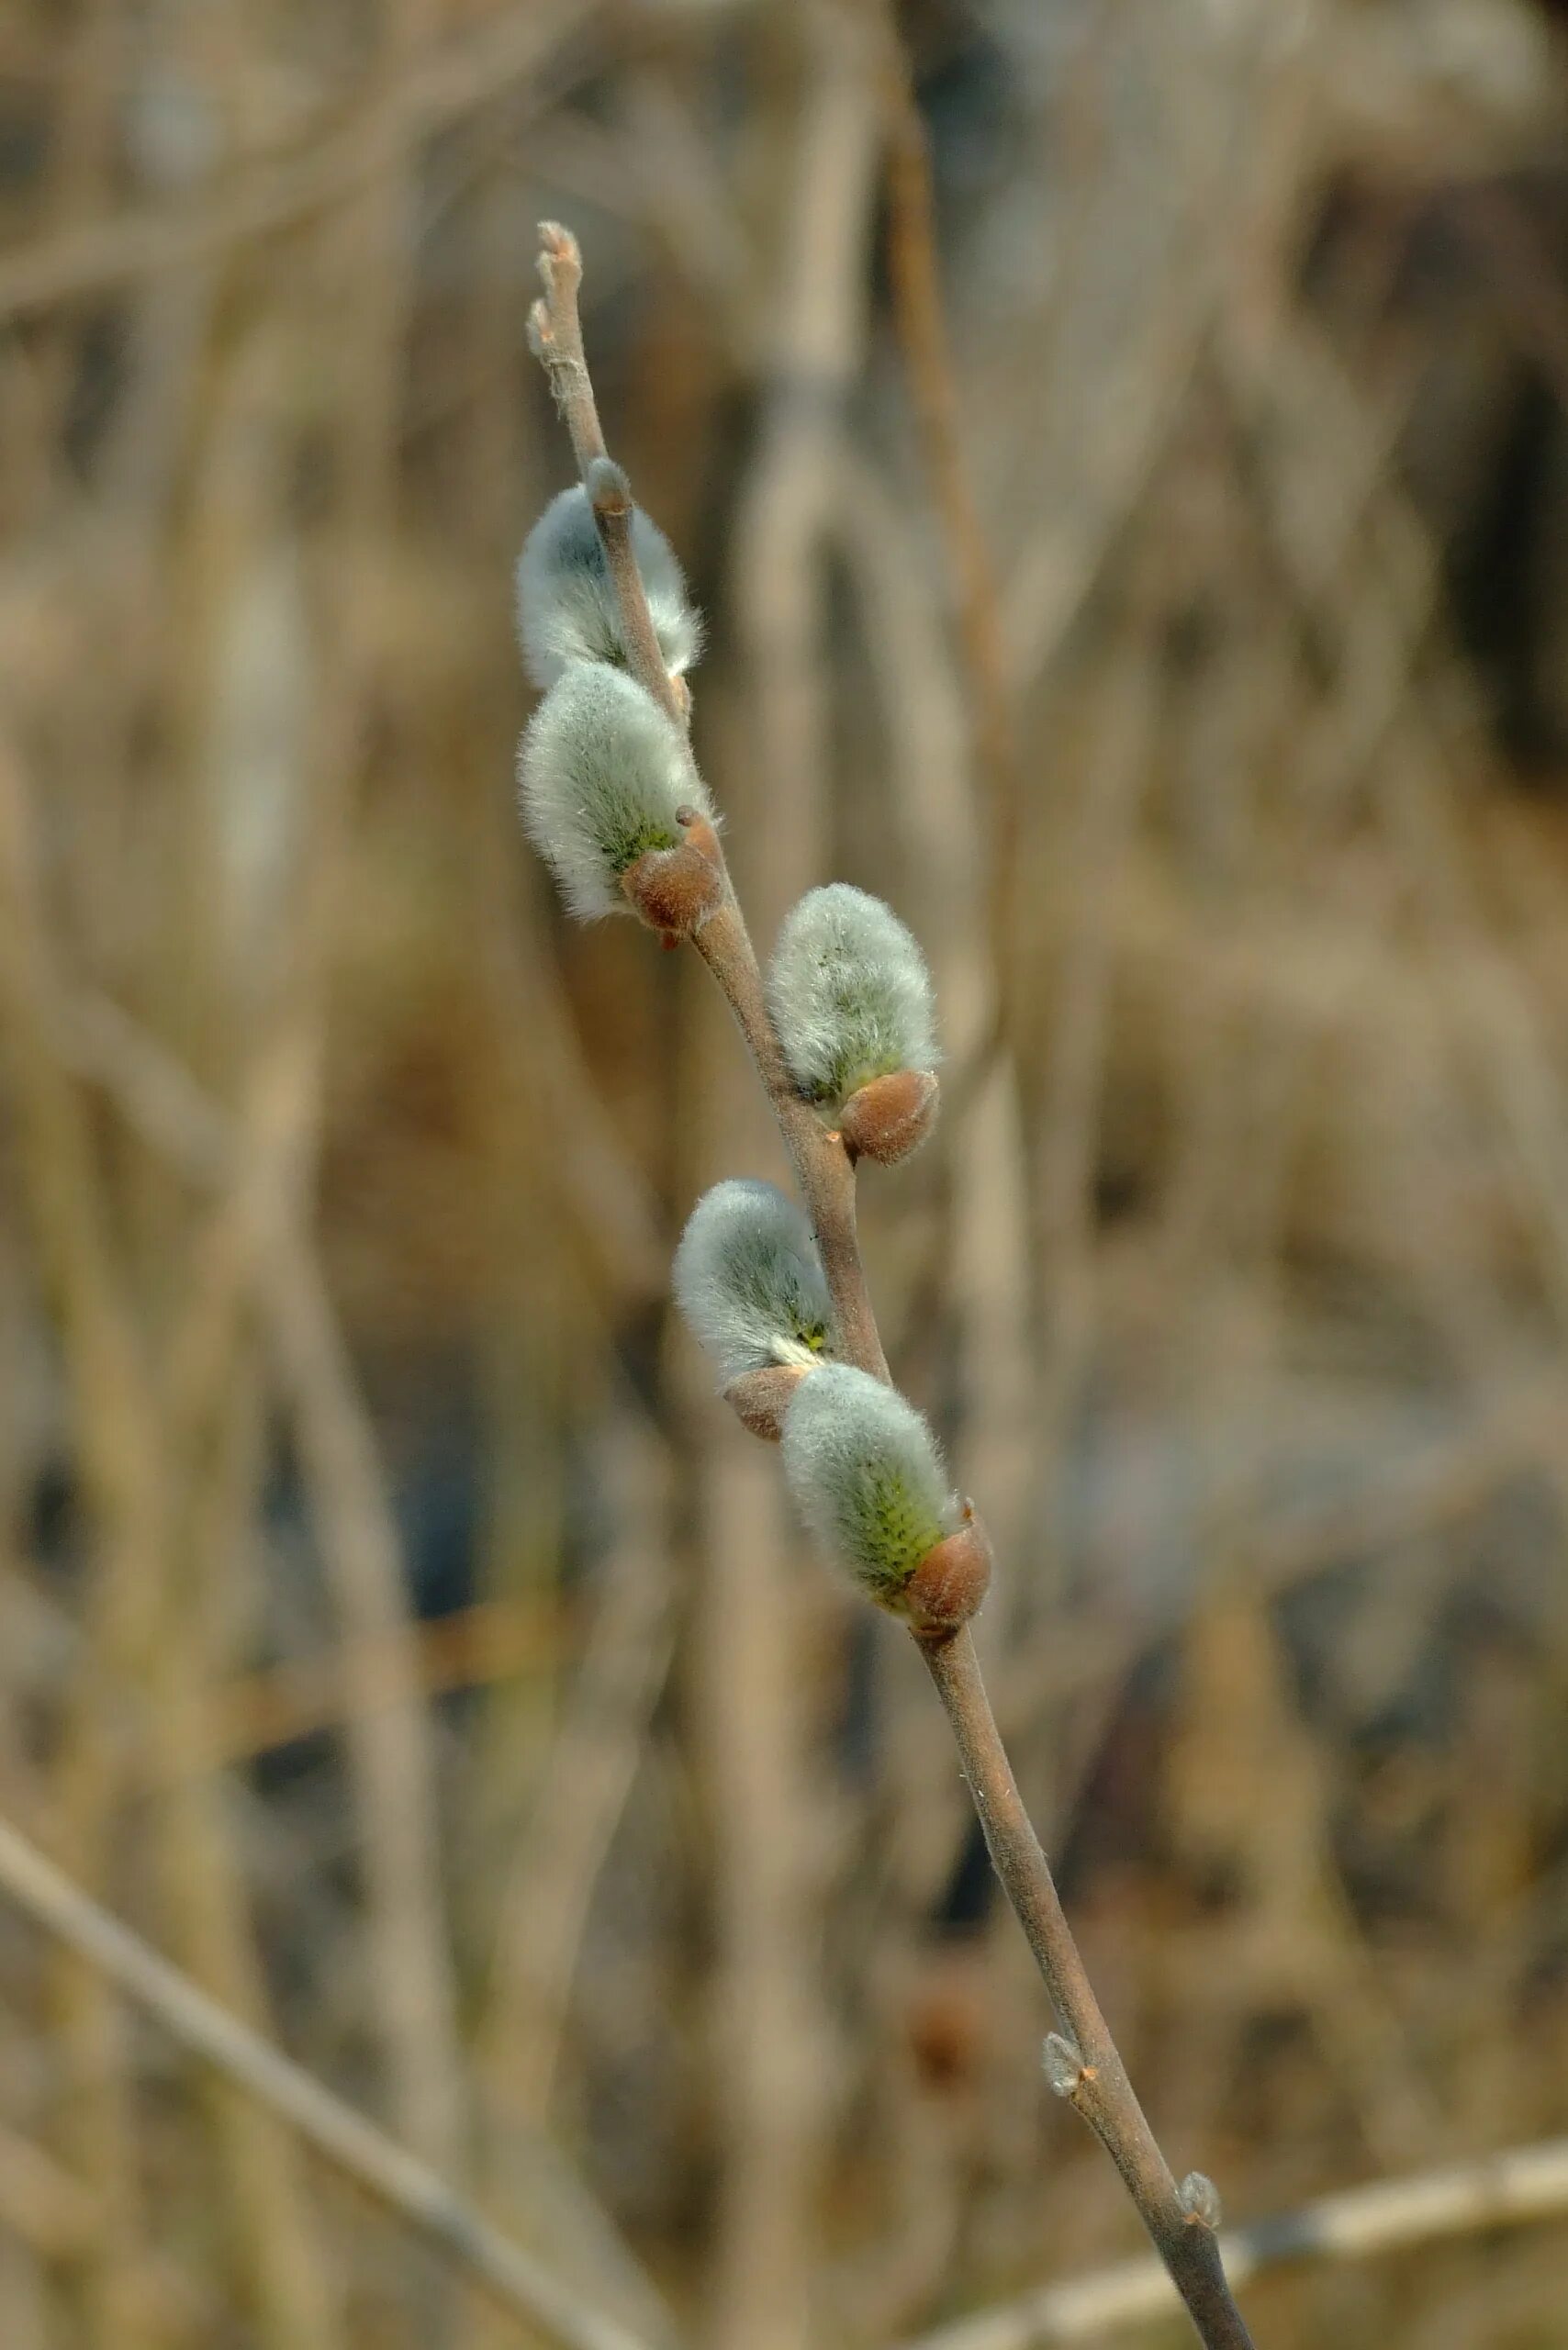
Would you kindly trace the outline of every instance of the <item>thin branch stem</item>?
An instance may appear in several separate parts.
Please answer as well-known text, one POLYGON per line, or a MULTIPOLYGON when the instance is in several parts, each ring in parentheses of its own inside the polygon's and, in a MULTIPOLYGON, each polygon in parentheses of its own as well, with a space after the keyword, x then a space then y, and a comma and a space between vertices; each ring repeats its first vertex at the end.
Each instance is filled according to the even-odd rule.
POLYGON ((1249 2336, 1230 2296, 1215 2232, 1202 2219, 1189 2214, 1126 2074, 1064 1913, 1047 1859, 1024 1806, 996 1722, 968 1627, 938 1641, 917 1641, 945 1707, 991 1860, 1023 1929, 1080 2065, 1069 2099, 1105 2146, 1203 2341, 1214 2350, 1248 2350, 1249 2336))
MULTIPOLYGON (((1104 2143, 1207 2350, 1251 2350, 1250 2336, 1231 2298, 1212 2225, 1188 2211, 1127 2079, 1060 1904, 1047 1859, 1025 1810, 988 1698, 971 1639, 967 1628, 940 1641, 917 1640, 946 1707, 994 1865, 1027 1937, 1078 2063, 1070 2099, 1104 2143)), ((799 1179, 835 1310, 841 1349, 849 1361, 884 1380, 890 1378, 857 1244, 854 1162, 838 1135, 828 1132, 791 1083, 768 1012, 763 982, 745 919, 727 876, 723 900, 692 936, 731 1007, 766 1091, 799 1179)), ((580 255, 566 230, 544 227, 541 265, 548 297, 534 312, 534 345, 550 375, 580 459, 590 446, 589 472, 597 473, 602 448, 577 319, 580 255)), ((629 654, 647 621, 645 596, 633 562, 629 581, 612 571, 629 654)))
POLYGON ((566 2286, 489 2223, 430 2166, 403 2149, 259 2035, 252 2031, 84 1893, 12 1826, 0 1819, 0 1891, 162 2025, 172 2037, 246 2092, 371 2196, 446 2251, 498 2302, 567 2350, 644 2350, 639 2339, 611 2319, 584 2304, 566 2286))
POLYGON ((582 273, 580 252, 572 233, 555 222, 542 222, 539 269, 545 290, 530 313, 530 339, 549 379, 554 400, 568 431, 583 485, 588 495, 617 599, 628 663, 632 673, 672 719, 684 726, 689 713, 689 698, 666 669, 631 541, 633 503, 625 475, 610 462, 583 346, 578 299, 582 273))
POLYGON ((578 299, 582 271, 580 252, 574 235, 556 222, 539 223, 541 246, 538 266, 545 290, 530 315, 531 341, 547 374, 554 400, 568 431, 580 474, 586 482, 590 467, 608 454, 582 341, 578 299))
POLYGON ((604 456, 590 464, 585 478, 622 617, 622 632, 631 672, 682 726, 689 717, 689 697, 683 681, 673 680, 666 670, 632 543, 633 500, 625 474, 604 456))

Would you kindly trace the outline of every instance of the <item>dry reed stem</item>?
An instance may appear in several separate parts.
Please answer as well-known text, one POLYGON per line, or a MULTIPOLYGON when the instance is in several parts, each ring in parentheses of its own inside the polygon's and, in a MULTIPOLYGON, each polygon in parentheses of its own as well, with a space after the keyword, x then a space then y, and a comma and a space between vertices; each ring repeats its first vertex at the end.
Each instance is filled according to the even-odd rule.
MULTIPOLYGON (((0 2127, 0 2234, 27 2248, 40 2267, 75 2259, 98 2232, 102 2217, 90 2193, 42 2149, 9 2128, 0 2127)), ((217 2309, 167 2255, 142 2248, 140 2261, 127 2278, 128 2293, 146 2308, 148 2327, 160 2345, 196 2340, 198 2326, 209 2340, 220 2322, 217 2309)))
MULTIPOLYGON (((1105 2145, 1202 2340, 1212 2350, 1251 2350, 1250 2337, 1231 2297, 1212 2227, 1188 2212, 1131 2087, 1086 1975, 1044 1854, 1022 1805, 967 1628, 918 1644, 945 1705, 991 1860, 1023 1927, 1079 2065, 1070 2101, 1105 2145)), ((844 1356, 876 1377, 889 1378, 855 1234, 855 1169, 838 1137, 824 1129, 790 1084, 767 1011, 756 956, 732 887, 693 939, 732 1008, 772 1105, 801 1183, 834 1303, 844 1356)), ((547 283, 561 231, 547 226, 542 265, 547 283)), ((647 622, 645 595, 634 572, 631 598, 647 622)), ((629 644, 638 634, 635 615, 622 607, 623 633, 629 644)), ((579 265, 569 279, 574 305, 579 265)))
MULTIPOLYGON (((253 1201, 265 1270, 256 1300, 292 1423, 296 1450, 330 1588, 346 1636, 347 1745, 363 1834, 365 1958, 386 2056, 391 2115, 409 2145, 449 2177, 461 2178, 466 2163, 466 2105, 442 1869, 435 1738, 419 1679, 409 1579, 375 1430, 361 1394, 308 1217, 283 1206, 285 1185, 274 1181, 253 1201)), ((344 237, 342 297, 349 371, 337 437, 338 530, 352 584, 367 582, 392 535, 411 285, 413 177, 419 159, 407 136, 409 94, 438 61, 429 49, 432 0, 386 0, 374 69, 375 106, 386 164, 360 196, 356 235, 344 237)), ((292 997, 302 1089, 294 1132, 311 1136, 325 1032, 324 974, 351 850, 351 790, 377 679, 368 620, 351 585, 339 621, 330 697, 318 711, 315 754, 317 791, 299 878, 292 997)))
MULTIPOLYGON (((118 1760, 110 1705, 145 1592, 158 1573, 159 1513, 136 1399, 143 1393, 142 1369, 113 1266, 89 1137, 74 1090, 50 1047, 50 968, 31 815, 18 755, 0 740, 0 978, 24 1178, 45 1274, 55 1297, 81 1424, 81 1472, 95 1521, 95 1540, 85 1658, 69 1711, 59 1773, 61 1831, 75 1864, 96 1875, 106 1863, 118 1760)), ((55 1991, 69 2062, 77 2165, 100 2215, 100 2228, 81 2253, 81 2295, 96 2339, 124 2341, 130 2350, 151 2341, 145 2309, 124 2289, 140 2232, 133 2089, 122 2023, 91 1971, 73 1962, 58 1965, 55 1991)))
POLYGON ((489 2008, 476 2039, 480 2069, 501 2109, 518 2109, 538 2124, 548 2113, 573 1975, 594 1887, 642 1758, 649 1723, 674 1652, 673 1592, 656 1530, 668 1519, 668 1460, 653 1437, 629 1431, 618 1437, 609 1481, 622 1520, 582 1659, 502 1887, 489 2008))
MULTIPOLYGON (((52 1102, 50 1188, 62 1224, 60 1270, 72 1358, 85 1381, 81 1437, 84 1469, 103 1516, 106 1557, 92 1639, 104 1647, 85 1679, 65 1778, 65 1844, 76 1855, 106 1845, 122 1781, 112 1723, 117 1683, 149 1684, 148 1733, 172 1796, 159 1820, 157 1849, 171 1911, 187 1963, 229 1998, 260 2008, 260 1985, 241 1886, 204 1782, 187 1768, 199 1717, 199 1647, 161 1636, 174 1529, 164 1503, 166 1434, 112 1261, 95 1169, 70 1080, 52 1060, 59 989, 51 970, 19 766, 8 755, 0 783, 8 822, 9 934, 27 966, 14 1005, 23 1012, 39 1111, 52 1102), (122 1549, 126 1529, 139 1529, 129 1555, 122 1549)), ((331 2348, 337 2340, 330 2295, 286 2142, 244 2102, 223 2098, 213 2114, 243 2268, 268 2341, 331 2348)), ((129 2163, 129 2106, 118 2121, 100 2109, 116 2094, 112 2072, 93 2091, 90 2162, 129 2163)), ((95 2078, 114 2027, 96 1993, 80 1985, 72 2001, 94 2037, 95 2078)), ((129 2277, 135 2246, 117 2243, 115 2210, 104 2203, 106 2260, 129 2277)), ((140 2300, 130 2311, 102 2310, 105 2321, 135 2331, 146 2322, 140 2300)), ((96 2293, 124 2299, 106 2276, 96 2293)), ((95 2268, 105 2255, 96 2243, 87 2248, 95 2268)), ((113 2192, 130 2196, 128 2176, 113 2192)))
POLYGON ((867 357, 868 261, 877 190, 878 110, 874 57, 865 26, 844 7, 809 0, 789 23, 784 59, 801 84, 789 109, 778 172, 780 231, 778 257, 760 300, 758 432, 756 453, 740 481, 725 594, 745 656, 749 720, 745 757, 752 802, 743 844, 753 918, 768 934, 803 888, 821 878, 831 819, 831 655, 825 614, 826 574, 835 532, 835 478, 850 401, 867 357))
POLYGON ((981 525, 967 462, 962 404, 941 287, 931 156, 906 50, 891 0, 879 0, 887 141, 888 250, 895 314, 951 577, 957 588, 958 638, 966 671, 975 764, 989 819, 990 885, 993 953, 1003 1019, 1011 1016, 1016 977, 1021 784, 998 579, 981 525))
POLYGON ((431 2166, 406 2151, 223 2009, 85 1895, 11 1826, 0 1820, 0 1891, 100 1975, 158 2020, 179 2045, 218 2071, 363 2189, 448 2255, 504 2308, 566 2350, 644 2350, 638 2337, 590 2308, 468 2204, 431 2166))
MULTIPOLYGON (((1556 2218, 1568 2211, 1568 2139, 1559 2139, 1325 2197, 1294 2212, 1222 2233, 1218 2244, 1227 2271, 1237 2283, 1297 2261, 1355 2262, 1452 2237, 1556 2218)), ((905 2350, 1036 2350, 1036 2345, 1087 2340, 1170 2311, 1170 2280, 1157 2263, 1140 2259, 1055 2286, 922 2335, 905 2350)))
MULTIPOLYGON (((126 1015, 104 999, 79 994, 65 1007, 66 1049, 87 1066, 148 1146, 167 1155, 189 1179, 228 1193, 209 1237, 236 1207, 256 1254, 259 1292, 281 1357, 303 1337, 306 1351, 295 1367, 300 1408, 325 1420, 321 1444, 331 1472, 320 1494, 329 1535, 354 1549, 380 1548, 378 1568, 360 1599, 373 1621, 329 1658, 252 1676, 228 1694, 241 1698, 238 1720, 225 1698, 223 1730, 207 1718, 163 1768, 174 1777, 186 1777, 315 1727, 342 1725, 376 1734, 376 1718, 409 1703, 409 1673, 418 1698, 516 1668, 520 1654, 537 1654, 549 1628, 524 1610, 475 1609, 470 1621, 416 1628, 401 1616, 386 1618, 375 1595, 390 1539, 371 1430, 331 1326, 322 1328, 319 1298, 301 1334, 286 1328, 299 1304, 298 1285, 312 1283, 310 1240, 295 1230, 300 1203, 280 1164, 300 1105, 298 1057, 285 1038, 263 1064, 252 1089, 252 1126, 233 1126, 178 1063, 126 1015), (496 1654, 490 1636, 498 1617, 512 1646, 496 1654)), ((612 2257, 643 2285, 642 2274, 581 2184, 544 2139, 532 2130, 512 2141, 511 2160, 534 2183, 585 2261, 612 2257)), ((199 1346, 185 1349, 185 1383, 209 1358, 199 1346)))
POLYGON ((218 257, 233 245, 288 229, 358 194, 418 144, 447 129, 532 75, 565 43, 588 12, 584 0, 538 0, 526 12, 502 11, 408 71, 393 94, 392 138, 384 100, 375 97, 341 129, 297 155, 255 163, 234 173, 234 183, 198 206, 182 198, 130 208, 62 229, 0 260, 0 318, 17 318, 218 257))
MULTIPOLYGON (((709 1986, 710 2058, 721 2088, 714 2122, 720 2165, 703 2299, 710 2341, 762 2350, 801 2350, 817 2331, 819 2202, 833 2095, 817 1918, 822 1793, 809 1767, 810 1685, 800 1669, 802 1628, 789 1526, 773 1468, 730 1421, 703 1443, 698 1527, 702 1590, 696 1627, 695 1732, 711 1799, 711 1895, 717 1951, 709 1986)), ((759 919, 767 926, 824 871, 832 826, 830 677, 823 599, 832 551, 834 464, 868 341, 868 259, 876 189, 876 95, 870 52, 851 10, 810 0, 778 17, 771 48, 768 264, 756 291, 745 355, 760 375, 756 449, 742 474, 719 595, 733 621, 746 681, 745 709, 716 703, 716 719, 735 728, 740 768, 729 807, 759 919)), ((683 1181, 774 1148, 766 1102, 711 1022, 702 1023, 701 1101, 683 1181)))
MULTIPOLYGON (((566 2039, 577 1964, 610 1846, 646 1757, 651 1718, 663 1693, 674 1649, 674 1588, 666 1546, 660 1539, 671 1502, 668 1449, 630 1409, 610 1436, 606 1474, 617 1524, 591 1626, 549 1745, 532 1777, 526 1818, 507 1848, 483 2008, 471 2037, 487 2186, 501 2214, 516 2213, 514 2227, 530 2244, 553 2243, 570 2231, 570 2275, 595 2277, 598 2295, 660 2343, 670 2339, 671 2321, 655 2288, 566 2168, 538 2159, 566 2039)), ((496 2339, 492 2324, 479 2328, 480 2344, 496 2339)))

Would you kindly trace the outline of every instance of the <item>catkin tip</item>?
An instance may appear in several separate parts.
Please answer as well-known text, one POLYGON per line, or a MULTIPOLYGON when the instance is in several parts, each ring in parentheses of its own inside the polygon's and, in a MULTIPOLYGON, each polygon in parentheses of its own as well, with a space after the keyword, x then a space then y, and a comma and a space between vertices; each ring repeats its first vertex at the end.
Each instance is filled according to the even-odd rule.
MULTIPOLYGON (((961 1509, 952 1494, 934 1437, 921 1415, 896 1391, 857 1368, 829 1365, 801 1384, 786 1418, 782 1449, 786 1477, 802 1516, 824 1550, 845 1565, 872 1598, 897 1614, 908 1614, 910 1587, 919 1569, 963 1524, 961 1509)), ((934 1587, 933 1603, 941 1606, 941 1589, 934 1587)))
MULTIPOLYGON (((774 1186, 760 1181, 732 1180, 716 1185, 699 1201, 689 1219, 674 1260, 676 1300, 699 1339, 716 1361, 722 1387, 738 1411, 761 1387, 734 1393, 738 1382, 781 1368, 807 1371, 830 1359, 836 1340, 831 1302, 812 1232, 799 1208, 774 1186)), ((781 1408, 787 1398, 781 1385, 766 1391, 781 1408)))
MULTIPOLYGON (((937 1062, 931 990, 924 957, 911 933, 881 901, 847 884, 833 884, 809 891, 785 918, 767 977, 770 1009, 790 1076, 803 1097, 835 1110, 864 1090, 898 1075, 928 1076, 937 1062)), ((863 1155, 874 1157, 880 1143, 899 1156, 919 1138, 919 1106, 929 1090, 915 1086, 893 1096, 874 1095, 856 1110, 864 1138, 851 1146, 863 1155), (897 1118, 888 1107, 890 1098, 898 1102, 897 1118)))
MULTIPOLYGON (((570 912, 585 921, 631 906, 623 878, 660 853, 673 855, 682 863, 680 904, 694 921, 700 890, 722 889, 722 870, 689 844, 689 828, 682 815, 695 806, 706 819, 712 813, 689 758, 682 732, 633 679, 608 665, 582 661, 567 666, 541 703, 523 736, 519 761, 520 806, 525 829, 556 876, 570 912)), ((657 927, 678 928, 677 891, 666 882, 666 919, 657 927)))
MULTIPOLYGON (((625 670, 628 659, 618 599, 588 491, 579 484, 554 498, 528 536, 516 568, 517 630, 525 667, 534 683, 547 689, 573 662, 595 662, 625 670)), ((689 599, 682 569, 665 535, 644 512, 632 505, 624 474, 604 459, 590 469, 590 479, 603 476, 617 487, 607 512, 629 512, 632 552, 644 585, 655 632, 666 670, 677 678, 695 663, 701 647, 701 620, 689 599), (624 495, 624 508, 612 502, 624 495)), ((547 338, 552 330, 544 305, 535 305, 536 331, 547 338)))

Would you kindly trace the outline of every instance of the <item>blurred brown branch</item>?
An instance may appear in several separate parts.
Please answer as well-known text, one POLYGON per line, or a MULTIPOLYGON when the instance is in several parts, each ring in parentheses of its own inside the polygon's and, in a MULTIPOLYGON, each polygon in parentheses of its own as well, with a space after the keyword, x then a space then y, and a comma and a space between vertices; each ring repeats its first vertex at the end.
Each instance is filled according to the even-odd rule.
MULTIPOLYGON (((1448 2167, 1378 2183, 1322 2199, 1298 2211, 1222 2233, 1220 2242, 1227 2271, 1238 2283, 1283 2265, 1300 2262, 1353 2262, 1458 2235, 1552 2220, 1568 2212, 1568 2139, 1513 2149, 1448 2167)), ((908 2350, 1034 2350, 1036 2345, 1087 2340, 1171 2309, 1170 2281, 1157 2263, 1144 2260, 1042 2289, 1004 2307, 979 2313, 923 2335, 908 2350)))
POLYGON ((84 1895, 8 1824, 0 1821, 0 1889, 34 1921, 60 1939, 120 1992, 148 2011, 186 2050, 215 2068, 407 2224, 426 2235, 517 2317, 567 2350, 644 2350, 636 2337, 581 2301, 521 2248, 508 2241, 426 2165, 398 2146, 274 2048, 246 2029, 84 1895))

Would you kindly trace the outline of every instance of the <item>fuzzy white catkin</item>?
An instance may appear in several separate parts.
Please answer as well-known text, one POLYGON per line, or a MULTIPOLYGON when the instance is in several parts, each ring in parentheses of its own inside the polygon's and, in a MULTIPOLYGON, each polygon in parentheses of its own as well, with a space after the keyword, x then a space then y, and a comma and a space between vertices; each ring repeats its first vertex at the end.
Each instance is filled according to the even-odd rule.
POLYGON ((931 1070, 937 1061, 930 979, 920 947, 908 929, 882 901, 848 884, 835 883, 810 890, 791 910, 780 929, 768 978, 769 1005, 788 1068, 800 1091, 810 1100, 836 1104, 870 1080, 901 1069, 931 1070))
POLYGON ((712 821, 711 803, 689 755, 682 733, 640 686, 620 670, 595 662, 568 666, 542 702, 521 740, 518 767, 521 813, 525 831, 555 874, 570 912, 585 922, 627 907, 617 885, 620 876, 646 851, 678 846, 683 835, 676 812, 686 807, 712 821))
POLYGON ((770 1364, 816 1365, 831 1348, 833 1320, 830 1298, 810 1228, 800 1210, 776 1187, 758 1181, 729 1180, 711 1189, 694 1207, 676 1254, 673 1275, 676 1300, 700 1341, 719 1365, 722 1386, 770 1364))
POLYGON ((781 1447, 786 1477, 801 1516, 823 1548, 847 1567, 874 1597, 893 1600, 924 1557, 961 1523, 961 1507, 950 1488, 934 1437, 921 1415, 902 1396, 868 1374, 846 1365, 828 1365, 801 1382, 785 1417, 781 1447))
MULTIPOLYGON (((527 674, 542 689, 552 686, 569 664, 588 660, 624 667, 626 656, 615 592, 588 493, 579 486, 562 492, 548 506, 526 541, 516 569, 516 606, 519 640, 527 674)), ((701 644, 701 619, 689 600, 683 569, 663 532, 641 509, 633 509, 631 525, 632 544, 666 669, 683 675, 698 658, 701 644)))

